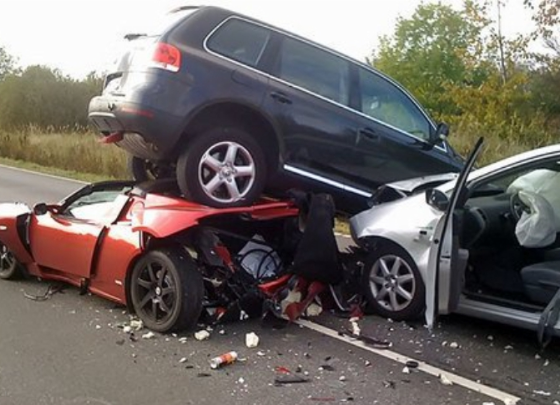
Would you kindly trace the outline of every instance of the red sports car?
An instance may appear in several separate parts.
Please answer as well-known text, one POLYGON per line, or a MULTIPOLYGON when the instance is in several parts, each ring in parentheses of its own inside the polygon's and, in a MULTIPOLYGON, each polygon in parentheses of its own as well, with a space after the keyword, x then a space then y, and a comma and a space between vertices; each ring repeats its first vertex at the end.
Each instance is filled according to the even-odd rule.
POLYGON ((294 231, 297 227, 297 209, 289 202, 263 200, 253 206, 223 209, 210 208, 181 199, 174 182, 159 180, 140 184, 118 181, 87 185, 57 204, 36 204, 32 210, 25 204, 0 204, 0 278, 9 279, 25 275, 66 282, 103 297, 126 305, 139 316, 147 327, 156 331, 165 332, 193 327, 201 315, 203 306, 220 306, 228 302, 228 295, 243 296, 241 289, 264 279, 278 279, 274 272, 292 259, 294 251, 294 231), (235 282, 234 269, 246 269, 243 276, 245 281, 235 282))

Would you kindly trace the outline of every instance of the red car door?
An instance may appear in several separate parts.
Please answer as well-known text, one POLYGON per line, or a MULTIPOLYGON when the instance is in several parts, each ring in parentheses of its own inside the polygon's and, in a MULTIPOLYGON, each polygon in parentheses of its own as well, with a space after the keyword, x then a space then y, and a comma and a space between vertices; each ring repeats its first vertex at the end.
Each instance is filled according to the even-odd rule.
POLYGON ((88 278, 90 274, 93 254, 97 241, 103 229, 103 225, 90 221, 48 213, 41 216, 34 216, 30 229, 30 236, 32 253, 37 264, 44 267, 81 277, 88 278))
POLYGON ((35 261, 39 266, 79 277, 89 278, 94 254, 99 239, 105 228, 115 220, 128 200, 128 196, 124 195, 121 187, 116 190, 95 190, 76 199, 58 209, 50 210, 42 215, 32 215, 29 234, 31 249, 35 261))

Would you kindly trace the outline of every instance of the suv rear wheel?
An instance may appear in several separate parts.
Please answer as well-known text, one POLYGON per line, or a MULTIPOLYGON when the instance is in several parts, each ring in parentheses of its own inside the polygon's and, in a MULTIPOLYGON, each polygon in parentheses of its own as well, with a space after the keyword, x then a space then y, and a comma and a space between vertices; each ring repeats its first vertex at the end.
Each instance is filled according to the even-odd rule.
POLYGON ((263 189, 267 175, 264 152, 250 134, 238 128, 220 128, 209 130, 200 134, 190 142, 185 151, 180 155, 177 165, 177 180, 180 188, 186 197, 202 204, 218 208, 227 207, 249 205, 258 199, 263 189))

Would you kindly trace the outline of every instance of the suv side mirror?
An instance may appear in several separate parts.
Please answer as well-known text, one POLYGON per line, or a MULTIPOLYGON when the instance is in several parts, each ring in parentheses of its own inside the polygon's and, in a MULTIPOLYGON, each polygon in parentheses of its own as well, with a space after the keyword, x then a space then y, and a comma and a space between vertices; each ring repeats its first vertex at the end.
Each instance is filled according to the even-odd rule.
POLYGON ((33 210, 34 215, 35 215, 39 216, 44 215, 48 212, 48 208, 47 204, 43 203, 38 203, 34 205, 33 210))
POLYGON ((436 209, 443 212, 446 211, 449 205, 449 198, 445 193, 440 190, 436 189, 428 189, 425 194, 426 198, 426 203, 436 209))
POLYGON ((446 123, 442 122, 440 122, 437 126, 435 131, 433 134, 429 143, 431 147, 435 146, 437 143, 441 141, 446 139, 449 135, 449 127, 446 123))

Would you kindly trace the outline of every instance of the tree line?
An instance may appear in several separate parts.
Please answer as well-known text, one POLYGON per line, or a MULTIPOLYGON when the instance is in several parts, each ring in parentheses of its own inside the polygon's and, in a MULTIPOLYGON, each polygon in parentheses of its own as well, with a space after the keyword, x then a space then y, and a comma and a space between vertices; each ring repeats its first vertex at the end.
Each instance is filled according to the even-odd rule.
POLYGON ((392 35, 380 38, 380 45, 368 61, 378 69, 387 73, 411 91, 436 119, 447 122, 453 130, 451 141, 457 143, 455 136, 468 139, 471 145, 473 136, 482 135, 491 139, 494 147, 517 146, 520 150, 558 142, 560 131, 560 38, 557 28, 560 22, 560 3, 556 0, 525 0, 525 6, 532 17, 535 27, 533 31, 507 39, 501 32, 507 4, 502 0, 466 0, 459 10, 440 3, 420 4, 411 18, 399 18, 392 35), (490 15, 498 16, 491 20, 490 15))
MULTIPOLYGON (((440 3, 421 3, 410 17, 398 19, 393 33, 380 38, 379 46, 366 61, 403 84, 437 120, 449 123, 452 131, 452 142, 467 150, 474 136, 483 135, 491 139, 495 148, 517 145, 519 149, 526 149, 557 141, 560 130, 560 3, 556 0, 523 0, 535 24, 535 31, 511 38, 502 35, 502 21, 508 17, 506 0, 465 0, 461 8, 456 8, 440 3)), ((17 66, 17 61, 2 48, 0 43, 0 129, 20 128, 32 125, 41 128, 85 128, 87 124, 87 107, 89 100, 101 90, 102 76, 93 72, 81 81, 62 74, 56 69, 43 66, 32 66, 22 69, 17 66)))
POLYGON ((87 107, 90 99, 101 91, 102 79, 100 74, 93 72, 83 79, 78 80, 62 74, 59 70, 45 66, 30 66, 23 69, 18 67, 15 58, 7 53, 4 48, 0 47, 0 130, 12 130, 33 127, 45 130, 83 130, 87 128, 87 107))

